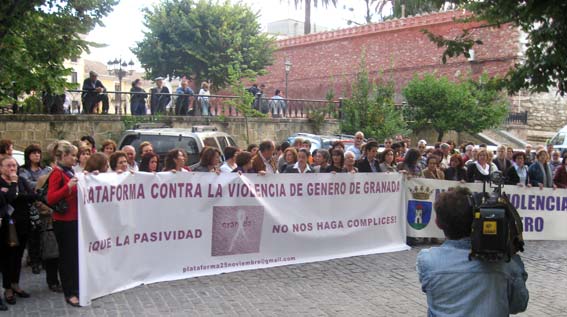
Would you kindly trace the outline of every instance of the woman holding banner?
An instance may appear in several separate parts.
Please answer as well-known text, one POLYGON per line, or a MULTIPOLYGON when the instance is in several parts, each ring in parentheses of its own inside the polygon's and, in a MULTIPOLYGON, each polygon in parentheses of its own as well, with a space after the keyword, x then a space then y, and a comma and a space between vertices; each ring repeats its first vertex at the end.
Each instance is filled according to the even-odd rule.
POLYGON ((466 168, 464 167, 464 163, 462 158, 460 154, 453 154, 450 159, 449 164, 449 168, 445 172, 445 180, 462 181, 463 183, 466 179, 466 168))
MULTIPOLYGON (((54 208, 53 219, 53 226, 59 248, 59 264, 62 287, 66 302, 72 306, 79 307, 79 287, 78 234, 78 220, 77 179, 72 168, 76 162, 77 148, 67 141, 58 141, 54 148, 54 151, 57 164, 50 176, 48 180, 48 184, 47 203, 54 208)), ((93 154, 89 160, 93 158, 93 154)))
POLYGON ((139 167, 139 171, 144 172, 154 173, 158 172, 159 156, 153 152, 149 152, 142 155, 142 159, 139 167))
POLYGON ((553 174, 549 162, 549 153, 544 149, 542 149, 537 152, 536 161, 529 166, 528 173, 529 181, 532 186, 537 186, 541 189, 545 187, 546 188, 558 188, 553 182, 553 174))
POLYGON ((491 164, 489 160, 489 155, 486 148, 481 148, 478 152, 476 156, 477 160, 471 163, 467 166, 467 182, 488 182, 490 179, 490 174, 493 170, 491 164))
POLYGON ((512 167, 507 170, 505 175, 506 183, 510 185, 527 186, 531 186, 528 181, 528 168, 525 164, 526 156, 524 152, 518 152, 513 154, 513 163, 512 167))
POLYGON ((200 165, 193 170, 196 172, 213 172, 220 173, 219 164, 220 166, 220 159, 221 155, 219 150, 215 148, 211 147, 205 147, 201 153, 201 158, 199 164, 200 165))
POLYGON ((313 173, 313 172, 308 163, 310 155, 309 151, 307 149, 303 148, 298 151, 298 158, 297 162, 293 165, 292 166, 288 166, 284 172, 285 173, 301 173, 299 174, 308 173, 313 173))
POLYGON ((191 170, 185 166, 187 159, 186 152, 182 149, 177 148, 170 150, 167 154, 165 158, 164 167, 163 171, 180 172, 187 172, 191 170))

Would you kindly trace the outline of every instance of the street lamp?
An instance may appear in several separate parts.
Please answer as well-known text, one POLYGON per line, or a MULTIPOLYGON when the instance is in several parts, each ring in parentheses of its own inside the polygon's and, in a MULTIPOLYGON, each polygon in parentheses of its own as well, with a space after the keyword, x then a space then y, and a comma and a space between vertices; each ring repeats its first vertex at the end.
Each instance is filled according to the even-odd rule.
POLYGON ((288 75, 291 69, 292 65, 291 61, 288 59, 287 58, 284 64, 285 68, 285 98, 288 99, 288 75))
MULTIPOLYGON (((131 59, 128 63, 121 58, 116 58, 113 60, 109 60, 107 63, 107 70, 109 75, 113 76, 117 76, 119 83, 118 93, 116 95, 116 103, 118 107, 114 109, 117 111, 117 114, 122 115, 122 79, 127 76, 131 76, 134 72, 134 63, 131 59)), ((124 112, 126 114, 126 106, 124 112)))

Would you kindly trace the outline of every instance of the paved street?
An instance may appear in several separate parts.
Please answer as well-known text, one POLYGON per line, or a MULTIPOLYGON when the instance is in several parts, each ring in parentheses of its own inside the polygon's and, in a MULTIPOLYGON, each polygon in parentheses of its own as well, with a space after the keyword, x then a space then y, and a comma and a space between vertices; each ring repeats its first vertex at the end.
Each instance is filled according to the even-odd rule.
MULTIPOLYGON (((426 300, 420 289, 415 270, 415 260, 419 247, 410 251, 357 257, 316 263, 234 273, 142 286, 93 301, 92 307, 74 308, 64 303, 62 295, 52 293, 45 288, 44 275, 32 275, 30 268, 25 268, 21 285, 33 295, 31 299, 18 299, 18 303, 10 308, 8 313, 0 312, 2 316, 137 316, 288 316, 426 316, 426 300)), ((520 316, 565 316, 567 311, 567 242, 557 241, 529 242, 523 257, 529 274, 528 285, 530 293, 530 301, 527 312, 520 316)))

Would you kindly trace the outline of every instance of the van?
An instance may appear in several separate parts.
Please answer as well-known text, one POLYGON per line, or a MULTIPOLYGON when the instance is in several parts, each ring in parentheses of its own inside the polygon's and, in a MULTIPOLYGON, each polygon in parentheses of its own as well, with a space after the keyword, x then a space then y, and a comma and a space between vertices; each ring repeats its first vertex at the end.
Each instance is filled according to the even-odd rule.
POLYGON ((155 153, 159 155, 161 166, 168 151, 175 148, 182 148, 187 152, 188 158, 186 165, 193 166, 199 162, 199 156, 202 149, 206 146, 214 147, 220 150, 224 161, 224 149, 228 146, 237 146, 233 137, 225 132, 219 132, 216 127, 210 126, 194 126, 190 129, 172 128, 137 129, 124 131, 119 144, 120 149, 127 145, 133 146, 136 150, 137 155, 136 159, 139 163, 141 154, 139 150, 139 145, 143 142, 147 141, 151 143, 155 153))
POLYGON ((567 152, 567 137, 566 139, 567 133, 567 126, 565 126, 559 130, 556 134, 556 135, 548 142, 554 146, 554 150, 556 150, 560 152, 562 157, 565 152, 567 152))

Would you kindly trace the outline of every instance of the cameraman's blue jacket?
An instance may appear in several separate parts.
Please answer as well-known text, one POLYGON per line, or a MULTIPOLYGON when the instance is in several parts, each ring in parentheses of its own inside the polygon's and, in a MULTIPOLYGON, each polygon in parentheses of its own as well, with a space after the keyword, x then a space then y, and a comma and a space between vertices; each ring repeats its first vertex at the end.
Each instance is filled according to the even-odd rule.
POLYGON ((477 260, 469 261, 468 256, 471 246, 471 242, 469 238, 460 240, 448 240, 441 246, 420 251, 417 258, 417 270, 423 291, 427 294, 428 309, 428 316, 506 316, 524 311, 527 307, 529 296, 525 283, 527 276, 523 263, 518 255, 514 255, 510 262, 487 263, 477 260))

